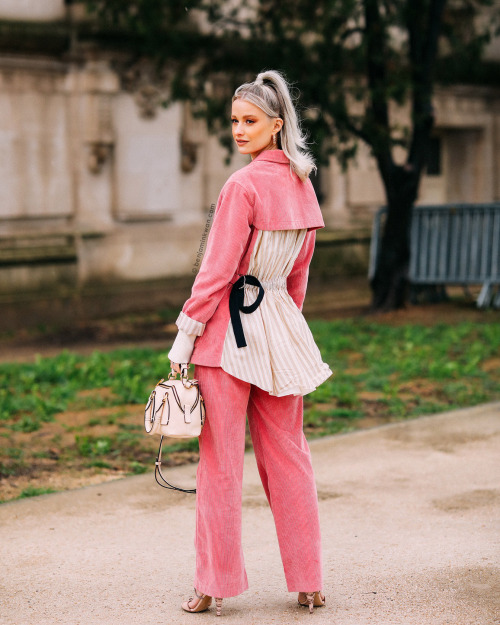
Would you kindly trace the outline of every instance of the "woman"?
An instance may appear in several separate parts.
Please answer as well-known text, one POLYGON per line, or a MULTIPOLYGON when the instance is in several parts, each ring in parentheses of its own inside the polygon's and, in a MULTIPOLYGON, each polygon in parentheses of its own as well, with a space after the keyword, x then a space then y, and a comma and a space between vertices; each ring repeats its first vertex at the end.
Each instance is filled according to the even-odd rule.
POLYGON ((241 499, 246 413, 248 420, 260 476, 273 513, 288 590, 299 593, 298 603, 310 607, 323 605, 321 553, 317 494, 308 444, 303 433, 303 395, 312 391, 333 373, 323 361, 301 311, 307 285, 308 271, 315 244, 315 230, 325 226, 309 175, 315 164, 307 151, 285 78, 277 71, 267 71, 237 89, 232 100, 231 129, 240 154, 250 154, 251 162, 230 176, 220 193, 202 264, 190 294, 176 322, 179 331, 169 356, 173 370, 179 371, 180 364, 193 362, 206 408, 206 422, 200 438, 200 459, 197 475, 195 596, 182 604, 183 609, 190 612, 206 611, 215 596, 219 616, 223 597, 237 596, 248 588, 241 544, 241 499))

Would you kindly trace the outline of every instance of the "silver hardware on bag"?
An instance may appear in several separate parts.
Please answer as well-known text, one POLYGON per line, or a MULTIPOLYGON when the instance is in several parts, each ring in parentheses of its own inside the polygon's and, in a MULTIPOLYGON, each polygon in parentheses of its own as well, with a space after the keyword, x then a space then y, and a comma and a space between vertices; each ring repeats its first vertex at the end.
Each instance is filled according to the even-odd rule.
POLYGON ((202 430, 205 419, 205 405, 199 389, 198 381, 188 377, 188 365, 181 365, 180 375, 172 370, 169 374, 167 380, 161 379, 150 394, 144 413, 144 424, 146 432, 151 435, 156 434, 161 436, 157 459, 155 463, 155 479, 161 486, 190 493, 195 493, 196 489, 184 489, 173 486, 167 482, 162 473, 161 466, 161 454, 164 437, 184 439, 198 437, 202 430), (181 379, 176 379, 178 374, 181 379))

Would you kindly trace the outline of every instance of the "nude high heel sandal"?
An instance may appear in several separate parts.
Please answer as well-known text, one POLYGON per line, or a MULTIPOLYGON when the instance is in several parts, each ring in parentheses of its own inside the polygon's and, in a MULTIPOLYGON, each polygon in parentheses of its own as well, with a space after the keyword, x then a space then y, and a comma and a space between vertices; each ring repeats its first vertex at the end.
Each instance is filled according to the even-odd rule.
MULTIPOLYGON (((196 598, 196 603, 191 606, 191 602, 195 601, 195 598, 190 597, 188 601, 182 603, 181 607, 186 611, 194 613, 197 612, 202 612, 208 610, 212 602, 212 597, 208 595, 202 594, 198 594, 196 587, 194 590, 196 598)), ((222 598, 215 598, 216 604, 216 615, 219 616, 221 615, 222 605, 222 598)))
POLYGON ((305 607, 307 606, 309 607, 309 611, 312 615, 314 607, 320 607, 326 605, 326 599, 320 590, 316 592, 307 593, 305 592, 299 592, 298 599, 298 604, 305 607))

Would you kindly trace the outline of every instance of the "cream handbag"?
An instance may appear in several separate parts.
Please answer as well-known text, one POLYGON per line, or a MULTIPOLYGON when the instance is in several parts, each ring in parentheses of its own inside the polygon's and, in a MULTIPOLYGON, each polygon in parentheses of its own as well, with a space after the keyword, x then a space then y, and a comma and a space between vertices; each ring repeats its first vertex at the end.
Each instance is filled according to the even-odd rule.
POLYGON ((167 482, 162 473, 161 464, 161 454, 164 437, 186 439, 200 436, 205 420, 205 408, 197 380, 188 378, 188 365, 182 365, 180 379, 177 379, 177 374, 172 371, 169 375, 167 380, 161 379, 151 393, 147 402, 144 414, 144 424, 146 432, 151 435, 156 434, 161 436, 158 454, 155 464, 155 480, 163 487, 190 493, 195 493, 196 489, 184 489, 173 486, 167 482))

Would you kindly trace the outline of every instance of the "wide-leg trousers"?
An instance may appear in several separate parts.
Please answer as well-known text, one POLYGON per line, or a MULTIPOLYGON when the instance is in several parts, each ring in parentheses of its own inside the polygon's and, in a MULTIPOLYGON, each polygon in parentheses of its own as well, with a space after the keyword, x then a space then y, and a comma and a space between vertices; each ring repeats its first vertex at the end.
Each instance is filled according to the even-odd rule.
POLYGON ((206 421, 200 437, 200 460, 197 472, 196 519, 195 547, 196 551, 196 568, 194 586, 199 592, 217 597, 232 597, 249 588, 242 549, 242 486, 246 420, 247 415, 260 477, 273 514, 288 591, 294 592, 320 590, 323 586, 320 530, 317 494, 309 447, 303 432, 303 397, 293 395, 276 397, 254 385, 236 378, 220 368, 195 365, 194 377, 199 381, 206 408, 206 421))

